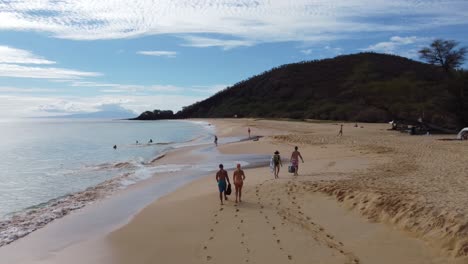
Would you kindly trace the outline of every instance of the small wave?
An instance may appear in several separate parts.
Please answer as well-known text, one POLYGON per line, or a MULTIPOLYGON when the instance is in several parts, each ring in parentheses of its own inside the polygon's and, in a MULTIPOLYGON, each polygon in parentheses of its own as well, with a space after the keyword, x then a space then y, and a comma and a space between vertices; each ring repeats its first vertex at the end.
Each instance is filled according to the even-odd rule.
MULTIPOLYGON (((104 198, 119 190, 124 189, 142 180, 148 179, 158 173, 170 173, 193 167, 191 165, 167 164, 166 165, 150 166, 141 166, 132 172, 127 172, 92 187, 87 188, 83 191, 74 193, 50 200, 50 201, 27 208, 22 211, 7 215, 4 219, 0 219, 0 247, 9 244, 14 241, 27 235, 36 230, 57 219, 64 217, 73 211, 84 207, 87 205, 104 198)), ((133 165, 131 162, 122 162, 113 164, 106 163, 101 165, 98 169, 109 168, 126 168, 133 165)), ((166 154, 162 154, 154 159, 162 159, 166 154)))
POLYGON ((63 217, 73 211, 81 208, 95 201, 106 197, 115 191, 120 189, 125 184, 126 186, 128 179, 133 175, 130 173, 126 173, 117 177, 110 179, 92 187, 90 187, 83 191, 63 196, 38 205, 27 208, 25 210, 7 215, 5 219, 0 222, 0 247, 8 244, 20 238, 21 238, 55 220, 63 217))
POLYGON ((161 154, 157 156, 148 163, 151 164, 165 157, 167 155, 164 153, 162 154, 161 154))

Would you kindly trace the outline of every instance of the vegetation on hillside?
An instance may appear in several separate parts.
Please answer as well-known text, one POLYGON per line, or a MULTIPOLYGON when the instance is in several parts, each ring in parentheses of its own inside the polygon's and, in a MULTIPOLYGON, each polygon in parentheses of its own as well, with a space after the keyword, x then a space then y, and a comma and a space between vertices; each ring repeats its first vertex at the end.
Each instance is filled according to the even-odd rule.
POLYGON ((242 81, 221 91, 209 98, 185 107, 171 118, 224 117, 252 117, 335 120, 366 122, 385 122, 396 119, 415 123, 420 117, 425 122, 449 129, 455 129, 468 122, 467 110, 468 105, 464 99, 463 94, 468 86, 468 73, 464 71, 452 71, 448 73, 439 67, 397 56, 372 53, 362 53, 350 55, 340 56, 335 58, 284 65, 242 81))

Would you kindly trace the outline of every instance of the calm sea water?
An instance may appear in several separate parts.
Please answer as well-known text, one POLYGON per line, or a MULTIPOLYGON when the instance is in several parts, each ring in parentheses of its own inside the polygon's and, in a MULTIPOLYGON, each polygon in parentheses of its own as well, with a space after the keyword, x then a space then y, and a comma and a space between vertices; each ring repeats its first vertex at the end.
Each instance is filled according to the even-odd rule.
POLYGON ((162 121, 150 122, 128 121, 78 120, 60 120, 40 120, 0 121, 0 218, 61 196, 80 191, 122 174, 130 170, 134 172, 141 166, 155 157, 174 147, 179 143, 192 141, 196 139, 200 141, 211 139, 212 134, 209 126, 201 123, 178 121, 162 121), (113 149, 113 145, 117 145, 117 150, 113 149), (154 144, 148 143, 151 138, 154 144))

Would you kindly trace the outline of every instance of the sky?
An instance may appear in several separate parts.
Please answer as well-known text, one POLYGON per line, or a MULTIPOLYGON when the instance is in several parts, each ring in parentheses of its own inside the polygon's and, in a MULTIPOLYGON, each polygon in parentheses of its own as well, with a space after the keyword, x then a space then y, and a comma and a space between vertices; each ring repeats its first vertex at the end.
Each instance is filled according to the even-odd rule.
POLYGON ((468 0, 226 0, 0 0, 0 118, 38 117, 93 112, 104 110, 141 112, 146 110, 161 109, 179 110, 183 107, 204 99, 225 88, 251 76, 283 64, 307 60, 320 59, 367 51, 392 54, 418 59, 417 50, 428 45, 435 37, 459 41, 461 46, 468 46, 468 0))

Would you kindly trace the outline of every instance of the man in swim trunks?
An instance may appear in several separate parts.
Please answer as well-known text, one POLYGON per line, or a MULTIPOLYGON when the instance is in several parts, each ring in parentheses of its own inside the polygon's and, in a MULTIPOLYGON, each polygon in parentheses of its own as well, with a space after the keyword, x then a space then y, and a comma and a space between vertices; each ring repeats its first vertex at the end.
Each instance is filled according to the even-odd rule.
POLYGON ((300 151, 299 153, 298 148, 296 145, 295 150, 292 154, 290 159, 293 167, 295 167, 294 176, 298 176, 299 158, 303 161, 301 162, 304 163, 304 161, 302 157, 300 151))
POLYGON ((221 203, 221 205, 223 205, 223 201, 222 197, 224 192, 224 197, 226 201, 227 199, 227 197, 225 192, 227 188, 227 183, 230 184, 230 183, 227 171, 226 171, 222 168, 224 167, 223 164, 220 164, 219 167, 220 170, 216 173, 216 181, 218 182, 219 196, 221 203))
POLYGON ((244 172, 241 168, 241 164, 237 164, 237 168, 234 172, 233 175, 233 179, 235 187, 236 197, 236 203, 239 202, 241 202, 241 197, 243 182, 245 179, 246 178, 244 172))

